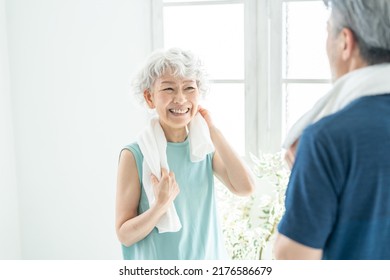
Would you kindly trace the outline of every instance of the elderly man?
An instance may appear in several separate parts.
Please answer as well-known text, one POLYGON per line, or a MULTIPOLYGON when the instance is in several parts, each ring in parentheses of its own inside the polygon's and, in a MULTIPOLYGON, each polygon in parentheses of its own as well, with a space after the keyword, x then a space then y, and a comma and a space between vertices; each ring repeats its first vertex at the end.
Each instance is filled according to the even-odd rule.
POLYGON ((274 250, 276 259, 390 259, 390 15, 390 0, 330 0, 324 2, 331 10, 328 26, 327 52, 334 83, 333 89, 293 126, 286 139, 287 158, 293 167, 286 195, 286 211, 279 225, 274 250))

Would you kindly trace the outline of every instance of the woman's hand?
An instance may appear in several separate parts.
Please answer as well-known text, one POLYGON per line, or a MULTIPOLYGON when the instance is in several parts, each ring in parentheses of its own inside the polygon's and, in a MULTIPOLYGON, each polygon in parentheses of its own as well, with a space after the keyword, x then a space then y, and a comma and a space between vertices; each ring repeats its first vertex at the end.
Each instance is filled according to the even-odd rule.
POLYGON ((209 111, 200 106, 199 105, 198 111, 205 120, 210 130, 210 136, 215 148, 215 152, 213 158, 213 171, 216 176, 229 190, 238 195, 246 196, 251 194, 254 189, 254 179, 252 173, 227 141, 219 129, 214 125, 209 111))
POLYGON ((179 188, 176 182, 173 172, 168 173, 166 169, 161 169, 161 179, 159 180, 154 176, 150 177, 155 196, 155 201, 147 210, 140 214, 138 212, 139 204, 141 196, 141 188, 136 161, 131 151, 125 149, 121 154, 118 170, 117 197, 116 210, 116 229, 118 238, 123 245, 129 246, 145 238, 155 227, 162 216, 167 212, 173 201, 177 196, 179 192, 179 188))
POLYGON ((175 179, 175 176, 173 172, 168 173, 167 169, 163 168, 161 170, 161 179, 159 180, 152 173, 151 178, 151 182, 153 186, 155 197, 155 205, 165 212, 167 211, 171 204, 178 195, 180 191, 179 187, 175 179))
POLYGON ((199 105, 198 107, 198 111, 205 120, 209 128, 213 127, 213 125, 214 125, 209 111, 199 105))

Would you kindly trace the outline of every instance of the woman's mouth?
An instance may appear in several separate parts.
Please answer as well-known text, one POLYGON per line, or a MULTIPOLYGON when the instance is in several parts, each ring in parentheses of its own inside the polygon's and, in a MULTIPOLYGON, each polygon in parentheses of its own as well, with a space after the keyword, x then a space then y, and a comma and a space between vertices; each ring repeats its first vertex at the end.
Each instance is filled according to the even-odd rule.
POLYGON ((170 112, 175 115, 182 115, 187 114, 190 110, 190 108, 182 108, 180 109, 169 109, 169 113, 170 112))

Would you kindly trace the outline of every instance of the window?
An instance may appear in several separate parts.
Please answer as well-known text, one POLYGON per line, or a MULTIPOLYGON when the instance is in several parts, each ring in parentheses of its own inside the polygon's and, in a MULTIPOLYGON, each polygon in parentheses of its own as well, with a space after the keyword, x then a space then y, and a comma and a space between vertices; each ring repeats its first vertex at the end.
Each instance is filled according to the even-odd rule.
POLYGON ((282 91, 284 103, 283 132, 283 136, 295 121, 305 112, 310 109, 319 98, 330 89, 330 75, 325 48, 326 42, 326 24, 328 13, 322 1, 288 1, 283 4, 283 26, 282 47, 283 51, 282 62, 282 91))
POLYGON ((199 0, 188 1, 184 0, 153 0, 153 48, 179 47, 191 50, 200 56, 209 72, 211 81, 210 92, 203 104, 211 111, 214 119, 229 141, 241 155, 256 154, 260 151, 267 152, 275 152, 280 150, 282 140, 290 126, 330 88, 330 78, 325 51, 326 23, 328 13, 321 0, 217 0, 213 1, 199 0))
POLYGON ((202 104, 211 112, 213 119, 229 141, 241 155, 245 155, 245 93, 244 30, 244 1, 184 1, 162 0, 162 29, 163 35, 160 43, 164 48, 177 47, 190 50, 199 55, 204 63, 210 78, 210 90, 202 104))

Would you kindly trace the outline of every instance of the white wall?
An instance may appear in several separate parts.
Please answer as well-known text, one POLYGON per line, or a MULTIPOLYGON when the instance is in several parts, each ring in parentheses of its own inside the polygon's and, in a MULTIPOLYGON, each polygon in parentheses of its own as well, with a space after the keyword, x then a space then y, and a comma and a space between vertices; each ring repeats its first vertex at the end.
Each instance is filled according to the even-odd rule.
POLYGON ((6 27, 5 0, 0 0, 0 259, 19 259, 21 256, 19 230, 19 221, 17 195, 17 189, 15 167, 14 140, 12 120, 9 80, 9 70, 6 27))
POLYGON ((132 105, 129 92, 130 77, 138 65, 151 50, 150 31, 150 0, 6 0, 11 85, 16 143, 16 167, 18 178, 21 229, 22 259, 121 259, 121 253, 114 227, 116 171, 119 152, 122 146, 132 141, 144 125, 146 117, 142 109, 132 105))

